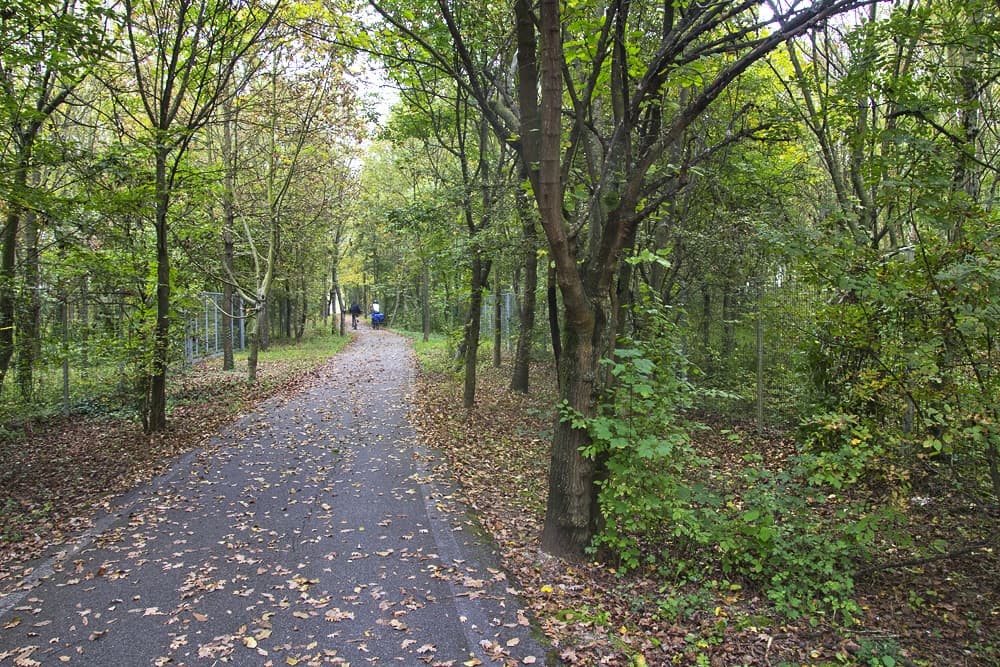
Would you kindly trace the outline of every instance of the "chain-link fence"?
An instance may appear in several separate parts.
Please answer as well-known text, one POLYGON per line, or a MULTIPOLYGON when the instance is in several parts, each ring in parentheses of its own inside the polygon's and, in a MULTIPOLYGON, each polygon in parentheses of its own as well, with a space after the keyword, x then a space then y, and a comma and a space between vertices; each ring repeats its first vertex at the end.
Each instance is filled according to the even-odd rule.
POLYGON ((513 347, 513 334, 516 327, 516 299, 514 293, 509 290, 504 290, 498 295, 494 293, 486 294, 482 304, 481 327, 481 336, 491 340, 495 338, 496 326, 500 327, 502 344, 506 350, 510 351, 513 347))
POLYGON ((186 361, 191 362, 222 354, 226 337, 232 342, 233 349, 244 349, 246 344, 246 322, 243 316, 243 301, 238 295, 234 295, 230 303, 226 304, 223 293, 211 292, 203 292, 194 299, 197 305, 189 305, 184 311, 182 316, 185 322, 184 357, 186 361))
MULTIPOLYGON (((115 395, 124 400, 136 393, 134 383, 143 373, 151 348, 149 341, 151 314, 136 294, 125 291, 104 292, 92 289, 83 281, 72 288, 37 289, 37 333, 29 347, 16 339, 14 353, 0 393, 0 404, 15 406, 29 398, 36 409, 49 404, 68 412, 71 405, 83 410, 100 396, 115 395)), ((171 362, 189 364, 221 353, 227 336, 232 342, 234 351, 246 348, 247 336, 242 301, 236 296, 230 305, 224 304, 222 294, 207 292, 181 299, 171 331, 171 362)), ((29 312, 25 304, 21 313, 29 312)))

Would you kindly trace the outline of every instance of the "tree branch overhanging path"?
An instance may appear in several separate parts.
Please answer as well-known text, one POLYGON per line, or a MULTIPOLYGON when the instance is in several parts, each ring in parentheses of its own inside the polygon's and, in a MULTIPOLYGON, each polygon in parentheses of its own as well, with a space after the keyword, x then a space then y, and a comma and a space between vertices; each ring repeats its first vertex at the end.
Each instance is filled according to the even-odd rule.
MULTIPOLYGON (((746 70, 789 40, 822 25, 829 18, 865 4, 857 0, 826 0, 788 5, 724 1, 688 4, 681 8, 667 2, 655 22, 635 3, 613 2, 601 10, 593 7, 568 10, 555 0, 543 0, 534 8, 520 2, 508 15, 512 24, 485 30, 480 17, 463 15, 447 0, 406 6, 373 0, 369 4, 408 48, 402 52, 408 61, 418 58, 451 77, 460 92, 472 99, 498 139, 516 151, 535 199, 562 302, 562 354, 559 361, 562 400, 568 409, 584 417, 593 416, 608 377, 599 360, 611 357, 623 322, 619 314, 623 296, 617 282, 641 222, 656 213, 680 187, 691 165, 667 162, 684 142, 686 132, 746 70), (637 33, 656 44, 652 58, 640 61, 627 46, 637 33), (537 82, 518 81, 516 72, 540 75, 537 82), (518 69, 508 69, 509 57, 516 57, 518 69), (694 67, 700 74, 696 80, 686 74, 694 67)), ((600 521, 595 481, 603 474, 599 463, 580 454, 588 439, 586 432, 564 419, 555 425, 543 550, 573 559, 582 557, 600 521)), ((394 53, 381 54, 393 63, 394 53)))

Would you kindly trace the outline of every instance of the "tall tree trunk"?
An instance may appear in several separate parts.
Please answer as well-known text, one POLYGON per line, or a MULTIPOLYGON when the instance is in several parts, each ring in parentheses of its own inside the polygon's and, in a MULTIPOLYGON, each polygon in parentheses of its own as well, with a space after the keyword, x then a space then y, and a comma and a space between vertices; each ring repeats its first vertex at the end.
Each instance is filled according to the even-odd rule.
POLYGON ((339 327, 339 335, 342 336, 346 335, 346 315, 339 282, 337 265, 335 262, 331 268, 332 288, 330 296, 333 309, 335 314, 333 322, 333 333, 336 334, 339 327), (339 317, 335 316, 339 313, 339 317))
POLYGON ((494 283, 494 307, 493 320, 494 326, 493 349, 493 367, 500 368, 502 360, 501 356, 502 336, 502 306, 501 299, 502 295, 499 280, 499 276, 495 276, 494 283))
POLYGON ((89 299, 90 301, 89 282, 89 277, 85 275, 80 278, 80 305, 78 321, 80 328, 81 352, 81 365, 85 368, 89 367, 90 320, 89 299))
POLYGON ((336 319, 339 321, 339 331, 341 336, 346 335, 346 308, 339 282, 335 282, 332 295, 337 306, 336 310, 340 316, 336 319))
POLYGON ((292 340, 293 336, 294 306, 294 295, 290 283, 285 290, 283 302, 283 336, 286 341, 292 340))
POLYGON ((248 359, 247 360, 248 369, 247 380, 250 385, 256 383, 259 357, 261 346, 262 331, 268 329, 266 304, 261 304, 256 314, 253 318, 249 333, 248 359))
MULTIPOLYGON (((519 176, 522 182, 530 181, 533 188, 538 189, 538 170, 540 126, 538 103, 538 79, 537 44, 534 17, 528 0, 515 0, 515 11, 517 38, 518 98, 520 109, 520 122, 521 150, 518 159, 519 176)), ((511 382, 511 390, 528 393, 530 381, 530 364, 535 318, 538 271, 536 214, 523 186, 516 191, 517 208, 522 230, 522 260, 524 268, 523 290, 520 301, 518 339, 511 382)))
POLYGON ((166 427, 166 381, 169 356, 170 293, 170 261, 168 249, 168 215, 170 196, 167 180, 167 149, 157 149, 155 160, 155 207, 156 257, 157 281, 155 293, 156 317, 153 339, 153 351, 149 379, 149 398, 146 428, 151 433, 161 431, 166 427))
POLYGON ((36 359, 40 350, 40 276, 37 215, 34 211, 27 211, 24 216, 23 245, 24 251, 22 295, 16 324, 17 330, 16 335, 18 354, 16 371, 19 390, 23 400, 32 400, 34 387, 33 372, 36 359))
MULTIPOLYGON (((230 371, 235 369, 233 332, 234 326, 234 290, 232 284, 228 278, 223 285, 222 327, 224 331, 222 338, 223 348, 223 370, 230 371)), ((223 264, 226 277, 234 275, 234 266, 235 252, 233 236, 227 221, 223 234, 223 264)), ((231 212, 226 212, 227 219, 231 212)))
MULTIPOLYGON (((14 353, 15 338, 16 282, 16 250, 19 230, 24 209, 18 200, 9 202, 1 237, 2 247, 0 254, 0 389, 2 387, 14 353)), ((12 190, 19 194, 26 190, 28 170, 31 161, 32 147, 19 132, 17 137, 21 142, 13 175, 12 190)))
POLYGON ((300 298, 299 300, 300 308, 297 327, 295 334, 296 341, 300 341, 303 338, 307 319, 308 306, 307 299, 307 288, 305 276, 300 275, 299 290, 300 298))
POLYGON ((463 407, 470 408, 475 405, 475 401, 479 339, 481 327, 481 316, 483 300, 483 290, 491 268, 491 262, 482 260, 479 249, 475 249, 472 261, 471 292, 463 342, 465 375, 463 398, 463 407))
POLYGON ((430 290, 430 267, 429 262, 425 259, 423 263, 422 272, 422 297, 421 301, 422 317, 423 341, 428 342, 430 337, 431 325, 430 290))
POLYGON ((524 275, 520 300, 518 338, 515 353, 511 384, 511 389, 518 392, 528 393, 530 384, 530 368, 536 311, 536 294, 538 281, 537 236, 534 214, 522 190, 518 195, 519 200, 518 207, 521 214, 523 252, 522 256, 524 275))
POLYGON ((70 413, 70 396, 69 337, 69 307, 67 290, 60 289, 57 314, 59 321, 59 329, 61 336, 61 347, 60 351, 62 376, 62 414, 67 417, 70 413))
POLYGON ((225 332, 223 339, 223 370, 235 370, 233 336, 233 314, 234 288, 232 283, 235 279, 235 252, 234 233, 236 220, 235 205, 236 161, 234 146, 233 127, 236 120, 229 99, 223 102, 222 145, 222 155, 224 167, 224 189, 222 198, 223 218, 222 240, 223 244, 222 262, 225 279, 223 286, 223 308, 222 325, 225 332))
MULTIPOLYGON (((536 192, 543 226, 547 235, 566 314, 566 324, 559 366, 561 396, 570 408, 586 416, 593 415, 596 405, 594 391, 595 373, 598 353, 593 344, 596 322, 576 269, 576 263, 562 217, 562 193, 561 172, 562 50, 559 0, 540 0, 541 70, 541 142, 539 160, 539 187, 536 192)), ((587 440, 587 432, 557 418, 553 438, 548 486, 549 492, 541 541, 541 548, 552 555, 580 558, 589 544, 592 533, 594 464, 580 453, 587 440)))

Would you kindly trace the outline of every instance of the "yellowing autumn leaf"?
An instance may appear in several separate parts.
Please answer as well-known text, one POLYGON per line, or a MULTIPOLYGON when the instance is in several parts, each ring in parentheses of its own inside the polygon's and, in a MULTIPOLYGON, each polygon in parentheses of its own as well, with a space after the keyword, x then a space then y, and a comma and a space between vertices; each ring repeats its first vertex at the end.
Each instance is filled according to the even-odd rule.
POLYGON ((338 622, 347 619, 353 620, 355 616, 353 612, 342 611, 338 608, 332 608, 325 613, 324 618, 329 622, 338 622))

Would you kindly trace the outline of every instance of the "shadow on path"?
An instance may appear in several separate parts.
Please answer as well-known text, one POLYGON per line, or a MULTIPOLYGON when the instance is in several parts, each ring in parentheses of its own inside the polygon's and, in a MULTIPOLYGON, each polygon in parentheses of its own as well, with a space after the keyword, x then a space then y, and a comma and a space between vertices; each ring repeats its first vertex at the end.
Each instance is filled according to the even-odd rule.
POLYGON ((311 385, 294 396, 271 400, 212 439, 205 448, 180 459, 165 475, 119 499, 112 512, 67 550, 36 568, 33 575, 0 600, 0 665, 91 665, 105 667, 152 665, 421 665, 544 664, 544 649, 534 640, 530 624, 492 550, 477 537, 473 522, 451 498, 446 474, 438 474, 434 456, 420 446, 407 419, 407 394, 412 387, 413 361, 406 340, 392 332, 363 329, 346 349, 325 365, 311 385))

